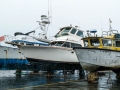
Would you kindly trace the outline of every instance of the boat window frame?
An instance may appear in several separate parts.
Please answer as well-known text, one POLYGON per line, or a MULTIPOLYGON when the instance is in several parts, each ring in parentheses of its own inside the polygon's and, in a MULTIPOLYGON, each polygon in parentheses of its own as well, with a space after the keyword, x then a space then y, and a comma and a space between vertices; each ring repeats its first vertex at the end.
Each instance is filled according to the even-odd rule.
POLYGON ((57 46, 61 46, 66 42, 62 41, 56 41, 58 42, 54 45, 57 46), (64 42, 60 45, 56 45, 61 42, 62 42, 64 42))
POLYGON ((114 39, 113 42, 113 46, 115 47, 120 47, 120 44, 119 46, 117 44, 116 46, 116 41, 119 41, 119 45, 120 43, 120 40, 116 39, 114 39))
POLYGON ((62 47, 66 47, 63 45, 66 43, 70 43, 68 45, 70 46, 66 48, 71 48, 71 43, 69 42, 64 42, 62 46, 62 47))
POLYGON ((105 46, 110 46, 111 48, 112 44, 112 40, 111 39, 107 39, 103 38, 102 41, 102 45, 105 46), (109 43, 106 45, 104 45, 103 40, 107 40, 111 41, 111 45, 108 45, 109 43))
POLYGON ((78 30, 76 34, 76 35, 80 37, 84 37, 83 32, 83 31, 78 30), (78 32, 81 32, 82 34, 82 36, 78 35, 78 32))
POLYGON ((92 46, 93 47, 100 46, 100 39, 98 38, 91 38, 93 39, 89 39, 91 47, 92 46), (93 45, 94 43, 92 45, 92 41, 90 40, 98 40, 99 42, 99 44, 97 45, 93 45))
POLYGON ((83 42, 85 47, 88 47, 89 46, 89 42, 88 39, 84 39, 83 42), (87 43, 84 42, 87 41, 87 43))
POLYGON ((71 30, 73 28, 69 27, 64 28, 60 33, 60 36, 64 36, 64 34, 68 34, 71 30), (67 29, 65 28, 70 28, 68 32, 63 32, 67 29))
POLYGON ((76 35, 77 30, 78 29, 72 28, 70 32, 70 33, 74 35, 75 33, 76 35), (73 34, 72 31, 74 30, 76 30, 73 34))
POLYGON ((57 41, 56 41, 49 43, 49 46, 55 46, 56 45, 57 41), (55 44, 51 44, 51 43, 55 43, 55 44))

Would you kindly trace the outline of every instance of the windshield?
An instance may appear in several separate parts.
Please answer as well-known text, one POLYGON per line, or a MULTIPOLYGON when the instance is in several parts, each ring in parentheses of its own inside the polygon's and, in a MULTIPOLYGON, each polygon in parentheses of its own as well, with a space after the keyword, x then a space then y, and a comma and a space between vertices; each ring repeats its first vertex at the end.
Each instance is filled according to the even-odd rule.
POLYGON ((113 45, 116 47, 120 47, 120 42, 117 38, 117 40, 113 40, 113 45))
POLYGON ((68 32, 72 29, 70 28, 66 28, 62 30, 64 31, 61 32, 61 36, 68 35, 68 32))
POLYGON ((100 44, 100 43, 99 39, 90 39, 91 46, 99 46, 100 44))
POLYGON ((112 41, 108 39, 104 39, 102 40, 103 46, 112 46, 112 41))
POLYGON ((82 31, 78 31, 76 35, 82 37, 83 37, 83 32, 82 31))
POLYGON ((71 27, 66 27, 68 28, 64 28, 62 31, 55 35, 56 38, 62 36, 68 35, 68 33, 71 29, 71 27))
POLYGON ((77 30, 73 28, 70 33, 75 34, 77 30))
POLYGON ((64 33, 68 33, 71 29, 72 28, 64 28, 61 33, 61 34, 64 33))

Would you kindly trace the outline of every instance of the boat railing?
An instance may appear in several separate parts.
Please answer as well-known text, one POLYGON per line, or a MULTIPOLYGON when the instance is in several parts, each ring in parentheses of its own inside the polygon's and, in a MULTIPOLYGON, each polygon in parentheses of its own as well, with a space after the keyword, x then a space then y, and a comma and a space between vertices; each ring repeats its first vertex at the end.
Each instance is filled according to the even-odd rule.
MULTIPOLYGON (((18 44, 23 44, 25 40, 25 37, 21 38, 23 37, 18 37, 7 35, 5 35, 5 43, 10 44, 14 45, 13 44, 15 45, 18 44), (14 42, 15 41, 17 42, 14 42)), ((31 37, 27 38, 29 37, 26 38, 30 40, 31 39, 33 43, 35 43, 35 39, 33 38, 29 38, 31 37)))
POLYGON ((102 36, 108 36, 108 32, 106 31, 102 31, 102 36))
POLYGON ((113 34, 118 33, 118 30, 111 30, 113 34), (115 31, 115 32, 114 33, 114 31, 115 31))
POLYGON ((112 30, 108 31, 102 31, 102 36, 106 36, 114 34, 119 32, 117 31, 119 30, 112 30))
POLYGON ((12 42, 10 41, 21 39, 19 38, 14 36, 6 35, 5 36, 5 42, 12 42))

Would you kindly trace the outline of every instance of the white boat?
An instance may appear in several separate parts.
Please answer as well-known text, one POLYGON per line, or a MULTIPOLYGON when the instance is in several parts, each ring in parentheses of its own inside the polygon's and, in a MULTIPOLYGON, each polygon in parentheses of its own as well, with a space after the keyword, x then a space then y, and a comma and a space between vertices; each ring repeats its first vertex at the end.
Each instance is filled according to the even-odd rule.
MULTIPOLYGON (((6 35, 2 37, 1 36, 1 41, 3 41, 6 43, 8 44, 2 44, 4 43, 2 42, 2 43, 0 47, 0 60, 6 60, 8 64, 9 63, 14 62, 16 60, 16 62, 14 64, 18 61, 17 60, 26 60, 26 63, 25 64, 29 63, 28 62, 25 57, 23 53, 21 53, 21 51, 14 45, 16 44, 29 45, 33 45, 31 46, 35 45, 39 46, 42 45, 46 45, 44 46, 49 45, 47 44, 51 41, 47 39, 46 36, 46 32, 45 28, 48 23, 49 25, 49 20, 44 14, 43 16, 42 14, 41 19, 43 21, 39 22, 40 28, 41 26, 43 31, 40 35, 40 33, 36 36, 35 30, 31 31, 27 33, 18 32, 14 33, 15 36, 6 35), (34 33, 34 35, 31 35, 31 33, 34 33), (11 45, 7 45, 10 44, 12 43, 12 47, 11 45)), ((3 61, 2 63, 4 63, 3 61)))
POLYGON ((28 61, 32 63, 33 62, 39 62, 41 67, 40 68, 44 67, 46 69, 57 70, 61 70, 65 69, 68 70, 68 69, 70 70, 81 69, 81 66, 80 66, 77 58, 75 53, 73 49, 73 47, 83 47, 84 45, 83 46, 83 41, 80 39, 83 38, 83 31, 77 28, 78 27, 67 26, 69 27, 64 27, 60 29, 60 30, 55 36, 55 40, 52 41, 49 45, 50 46, 32 46, 18 45, 19 48, 22 53, 24 53, 24 54, 28 61))
POLYGON ((42 45, 46 45, 44 46, 49 45, 47 44, 51 41, 49 39, 48 41, 46 34, 47 36, 47 31, 49 30, 46 29, 46 25, 49 24, 50 24, 49 18, 45 15, 41 15, 41 20, 43 21, 39 22, 41 21, 36 21, 40 23, 38 24, 41 25, 37 28, 35 29, 41 28, 40 32, 39 33, 38 32, 36 36, 35 30, 25 33, 19 32, 14 33, 15 36, 11 36, 7 35, 5 36, 6 40, 6 43, 9 44, 16 45, 14 44, 18 44, 22 45, 20 44, 25 45, 33 45, 31 46, 35 45, 39 45, 38 46, 42 45), (31 35, 32 32, 33 35, 31 35))

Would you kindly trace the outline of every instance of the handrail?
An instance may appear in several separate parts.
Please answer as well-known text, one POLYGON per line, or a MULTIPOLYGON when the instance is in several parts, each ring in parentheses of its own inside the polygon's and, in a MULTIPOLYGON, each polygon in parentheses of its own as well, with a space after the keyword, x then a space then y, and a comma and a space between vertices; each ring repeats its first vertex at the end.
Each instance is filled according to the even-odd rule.
POLYGON ((34 44, 37 43, 38 43, 40 42, 34 38, 30 36, 31 37, 27 37, 27 39, 23 39, 26 37, 21 38, 23 37, 18 37, 7 35, 5 35, 5 43, 14 45, 19 44, 21 44, 22 46, 23 42, 25 46, 26 45, 26 41, 34 43, 34 44), (16 42, 11 42, 15 40, 16 40, 16 42), (19 41, 17 43, 17 40, 21 40, 19 41), (29 41, 29 40, 30 40, 31 41, 29 41), (37 42, 37 41, 38 41, 38 42, 37 42))
POLYGON ((102 31, 102 37, 103 35, 107 35, 107 37, 109 33, 112 34, 116 34, 112 31, 117 31, 118 34, 118 30, 111 30, 109 31, 102 31), (103 34, 105 32, 107 34, 103 34))

